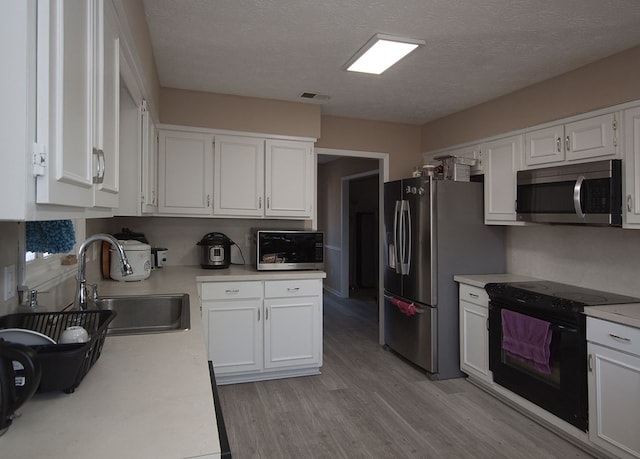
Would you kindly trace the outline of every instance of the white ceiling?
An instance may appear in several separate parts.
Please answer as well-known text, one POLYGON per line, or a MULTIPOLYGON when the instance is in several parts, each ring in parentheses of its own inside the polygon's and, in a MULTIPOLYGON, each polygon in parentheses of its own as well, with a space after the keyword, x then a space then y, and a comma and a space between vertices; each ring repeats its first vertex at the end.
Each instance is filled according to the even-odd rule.
POLYGON ((167 87, 321 104, 322 114, 420 124, 447 115, 563 73, 640 44, 640 0, 143 0, 161 85, 167 87), (427 44, 380 76, 347 72, 342 69, 347 60, 372 36, 378 32, 424 39, 427 44), (310 101, 299 97, 305 91, 331 96, 327 101, 310 101))

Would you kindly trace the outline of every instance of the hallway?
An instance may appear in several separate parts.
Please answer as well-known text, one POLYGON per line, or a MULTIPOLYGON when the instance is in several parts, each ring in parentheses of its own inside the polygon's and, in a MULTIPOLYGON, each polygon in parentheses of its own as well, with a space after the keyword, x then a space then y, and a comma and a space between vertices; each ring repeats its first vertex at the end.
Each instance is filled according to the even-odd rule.
POLYGON ((254 383, 219 386, 219 392, 232 453, 234 459, 253 458, 503 458, 584 458, 590 456, 462 379, 432 382, 421 373, 378 344, 377 306, 372 293, 345 300, 329 294, 324 294, 324 361, 322 375, 254 383))

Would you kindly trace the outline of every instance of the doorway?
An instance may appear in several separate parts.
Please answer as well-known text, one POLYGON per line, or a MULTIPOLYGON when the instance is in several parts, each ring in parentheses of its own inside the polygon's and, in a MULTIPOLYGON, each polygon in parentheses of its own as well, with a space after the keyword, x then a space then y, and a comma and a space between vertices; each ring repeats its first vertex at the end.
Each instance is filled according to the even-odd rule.
POLYGON ((384 153, 351 151, 317 148, 318 162, 318 179, 317 228, 325 233, 325 270, 327 274, 324 285, 326 291, 342 298, 348 298, 363 288, 368 288, 378 305, 378 320, 380 324, 379 341, 382 345, 383 334, 382 307, 380 300, 382 296, 382 270, 379 260, 382 241, 381 219, 383 202, 381 198, 384 183, 388 178, 388 154, 384 153))

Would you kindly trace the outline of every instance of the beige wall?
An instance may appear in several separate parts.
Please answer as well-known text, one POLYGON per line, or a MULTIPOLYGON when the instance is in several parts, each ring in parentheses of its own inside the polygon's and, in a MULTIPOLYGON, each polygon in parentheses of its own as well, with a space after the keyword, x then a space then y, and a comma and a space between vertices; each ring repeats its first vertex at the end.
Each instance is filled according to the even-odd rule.
POLYGON ((393 180, 410 177, 414 167, 421 164, 420 147, 420 139, 421 131, 419 126, 414 125, 346 118, 322 115, 321 135, 315 147, 351 150, 384 153, 388 153, 390 166, 389 180, 393 180))
POLYGON ((150 34, 146 19, 142 0, 123 0, 121 3, 124 8, 127 19, 132 36, 135 43, 136 51, 138 55, 140 68, 143 73, 144 83, 151 99, 151 107, 156 114, 159 109, 160 99, 160 84, 152 48, 150 34))
POLYGON ((160 119, 162 123, 241 131, 318 138, 320 134, 320 105, 209 93, 168 88, 161 88, 161 100, 160 119))
POLYGON ((640 46, 638 46, 546 81, 531 86, 485 103, 426 124, 422 128, 422 148, 424 152, 491 136, 625 102, 640 99, 640 46))

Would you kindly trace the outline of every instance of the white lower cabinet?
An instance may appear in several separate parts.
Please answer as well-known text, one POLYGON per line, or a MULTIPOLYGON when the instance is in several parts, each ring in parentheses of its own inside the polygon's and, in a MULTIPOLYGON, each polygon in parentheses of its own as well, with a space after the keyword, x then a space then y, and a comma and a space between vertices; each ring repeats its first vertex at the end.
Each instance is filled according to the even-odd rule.
POLYGON ((473 286, 461 283, 459 289, 459 316, 460 338, 460 366, 462 371, 468 375, 478 378, 490 384, 492 383, 492 376, 489 369, 488 334, 488 305, 489 299, 487 294, 483 288, 473 286))
POLYGON ((205 331, 209 357, 214 366, 218 383, 223 384, 317 374, 322 364, 322 279, 295 279, 291 280, 220 282, 204 282, 199 285, 205 321, 208 326, 205 331))
POLYGON ((624 167, 625 181, 625 193, 623 197, 623 227, 628 228, 640 228, 640 106, 624 111, 624 145, 625 163, 624 167))
POLYGON ((589 440, 617 457, 632 458, 640 458, 640 329, 588 317, 587 322, 587 331, 589 362, 588 388, 589 392, 589 440))

